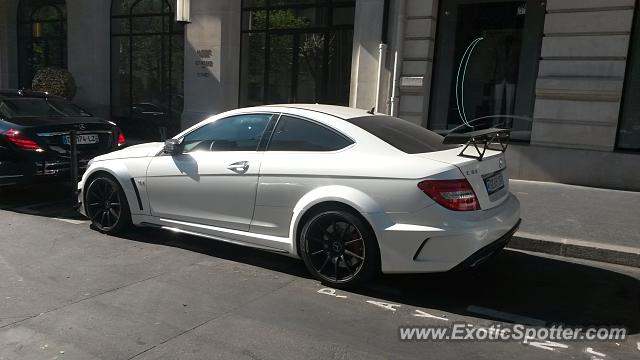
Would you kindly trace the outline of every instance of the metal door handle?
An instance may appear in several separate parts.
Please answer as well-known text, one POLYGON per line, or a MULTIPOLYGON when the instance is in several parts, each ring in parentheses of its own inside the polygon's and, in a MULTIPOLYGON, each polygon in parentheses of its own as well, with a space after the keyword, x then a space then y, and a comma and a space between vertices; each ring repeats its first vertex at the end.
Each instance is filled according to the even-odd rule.
POLYGON ((239 173, 245 173, 249 168, 249 162, 247 161, 241 161, 239 162, 233 163, 228 166, 227 169, 239 173))

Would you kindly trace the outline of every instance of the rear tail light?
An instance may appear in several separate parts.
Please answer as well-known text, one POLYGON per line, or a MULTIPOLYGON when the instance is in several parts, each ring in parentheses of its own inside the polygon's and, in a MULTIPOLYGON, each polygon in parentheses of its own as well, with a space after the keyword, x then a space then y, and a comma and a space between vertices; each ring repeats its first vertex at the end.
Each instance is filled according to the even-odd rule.
POLYGON ((422 191, 438 203, 448 209, 456 211, 469 211, 480 210, 480 206, 477 197, 470 184, 466 179, 458 179, 454 180, 428 180, 420 182, 418 186, 422 191))
POLYGON ((17 147, 21 149, 27 150, 44 151, 36 142, 20 132, 19 130, 10 129, 2 133, 10 143, 17 147))
POLYGON ((117 142, 118 146, 121 146, 125 144, 126 142, 126 140, 123 133, 121 129, 119 129, 118 132, 118 137, 117 142))

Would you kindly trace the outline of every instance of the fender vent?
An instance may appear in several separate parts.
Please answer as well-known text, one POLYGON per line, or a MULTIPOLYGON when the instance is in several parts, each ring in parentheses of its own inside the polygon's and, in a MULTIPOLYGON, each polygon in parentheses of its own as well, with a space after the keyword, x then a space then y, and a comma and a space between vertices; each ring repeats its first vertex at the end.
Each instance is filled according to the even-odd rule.
POLYGON ((130 180, 134 189, 137 200, 139 207, 140 210, 143 210, 143 206, 141 200, 140 194, 134 178, 131 178, 130 180))

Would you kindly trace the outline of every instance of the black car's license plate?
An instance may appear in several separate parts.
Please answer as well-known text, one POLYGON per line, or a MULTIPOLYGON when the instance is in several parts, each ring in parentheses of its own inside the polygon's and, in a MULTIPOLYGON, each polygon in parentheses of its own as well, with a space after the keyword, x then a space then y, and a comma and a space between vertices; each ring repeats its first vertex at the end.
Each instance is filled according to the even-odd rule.
POLYGON ((503 172, 499 171, 488 176, 483 179, 488 193, 490 195, 504 188, 504 181, 503 172))
MULTIPOLYGON (((82 145, 93 144, 99 143, 99 136, 96 134, 79 134, 81 135, 76 135, 77 143, 78 145, 82 145)), ((67 135, 63 136, 63 144, 68 145, 70 144, 70 135, 67 135)))

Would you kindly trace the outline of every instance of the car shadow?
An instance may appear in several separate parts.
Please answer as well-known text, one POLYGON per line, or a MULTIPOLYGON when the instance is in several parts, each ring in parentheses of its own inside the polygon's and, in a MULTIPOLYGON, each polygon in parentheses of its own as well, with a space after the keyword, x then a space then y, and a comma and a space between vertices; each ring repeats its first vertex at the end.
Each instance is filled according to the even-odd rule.
POLYGON ((441 310, 466 316, 481 317, 492 320, 506 320, 503 316, 492 312, 508 313, 510 318, 516 318, 526 325, 535 325, 541 322, 549 326, 555 324, 569 326, 625 326, 631 334, 640 332, 640 280, 626 274, 574 262, 569 259, 558 259, 507 249, 477 271, 470 270, 458 273, 382 276, 376 286, 363 289, 359 292, 364 295, 380 297, 405 304, 441 310))
POLYGON ((22 186, 0 187, 0 210, 10 211, 24 214, 52 218, 75 219, 80 220, 85 218, 75 210, 74 192, 71 183, 43 183, 34 185, 22 186))
MULTIPOLYGON (((520 324, 536 325, 541 321, 547 325, 560 324, 567 326, 626 326, 630 334, 640 332, 640 280, 620 272, 603 269, 570 261, 560 260, 507 249, 479 269, 466 271, 435 274, 382 275, 369 284, 349 292, 393 303, 431 309, 465 316, 510 322, 489 312, 477 312, 478 308, 516 315, 520 324), (527 323, 528 319, 539 320, 534 323, 527 323)), ((238 262, 307 279, 312 278, 301 261, 278 254, 156 229, 137 228, 123 237, 131 240, 175 247, 231 261, 238 262)))

